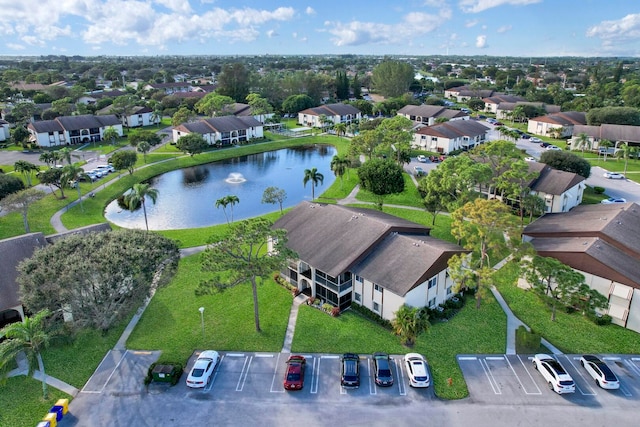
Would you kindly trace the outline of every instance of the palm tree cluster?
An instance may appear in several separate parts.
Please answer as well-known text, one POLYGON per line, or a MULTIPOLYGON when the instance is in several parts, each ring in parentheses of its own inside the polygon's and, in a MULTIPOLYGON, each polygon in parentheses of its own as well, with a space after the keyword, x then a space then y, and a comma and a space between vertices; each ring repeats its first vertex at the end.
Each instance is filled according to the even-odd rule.
POLYGON ((231 222, 233 222, 233 206, 239 203, 239 198, 234 195, 227 195, 215 201, 215 207, 218 208, 222 207, 224 214, 228 224, 229 224, 229 218, 226 212, 226 207, 230 205, 231 222))

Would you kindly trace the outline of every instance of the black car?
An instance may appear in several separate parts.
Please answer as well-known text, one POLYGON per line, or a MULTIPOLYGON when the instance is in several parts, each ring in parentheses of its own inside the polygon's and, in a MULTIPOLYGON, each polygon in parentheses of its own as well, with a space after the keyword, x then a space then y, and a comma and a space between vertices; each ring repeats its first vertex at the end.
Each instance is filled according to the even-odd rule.
POLYGON ((388 354, 384 353, 373 353, 374 368, 375 382, 378 386, 392 386, 394 381, 392 373, 390 359, 388 354))
POLYGON ((521 136, 521 138, 526 139, 530 139, 531 137, 532 136, 526 133, 522 133, 521 136))
POLYGON ((341 373, 341 386, 347 388, 358 388, 360 384, 359 369, 359 355, 351 353, 347 353, 342 356, 341 361, 342 361, 341 366, 342 366, 341 373))
POLYGON ((551 145, 551 143, 547 142, 544 142, 540 143, 540 145, 541 147, 545 148, 551 145))

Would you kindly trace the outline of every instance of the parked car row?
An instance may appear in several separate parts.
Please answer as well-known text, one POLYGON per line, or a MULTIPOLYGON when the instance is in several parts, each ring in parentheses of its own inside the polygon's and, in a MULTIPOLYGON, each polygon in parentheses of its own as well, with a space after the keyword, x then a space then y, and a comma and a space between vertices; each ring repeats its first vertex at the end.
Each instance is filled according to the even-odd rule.
MULTIPOLYGON (((403 360, 409 377, 411 387, 429 387, 430 383, 430 378, 426 359, 421 355, 417 353, 410 353, 405 355, 403 360)), ((341 386, 345 388, 358 388, 360 385, 360 355, 353 353, 345 353, 341 358, 341 373, 340 378, 341 386)), ((285 390, 299 390, 303 388, 304 384, 304 376, 306 361, 304 357, 299 355, 293 355, 286 361, 287 366, 285 373, 283 384, 285 390)), ((387 353, 377 352, 372 355, 374 370, 373 374, 376 385, 385 387, 394 385, 394 379, 391 364, 391 359, 387 353)))
MULTIPOLYGON (((570 393, 575 393, 575 382, 560 363, 556 359, 549 355, 545 354, 536 354, 533 359, 533 367, 540 372, 549 386, 549 388, 559 394, 570 393)), ((583 355, 580 359, 581 364, 599 387, 606 389, 618 389, 620 385, 618 378, 604 362, 594 355, 583 355)))
POLYGON ((84 172, 87 176, 92 182, 105 176, 110 173, 115 172, 115 168, 110 165, 98 165, 97 167, 91 170, 84 172))

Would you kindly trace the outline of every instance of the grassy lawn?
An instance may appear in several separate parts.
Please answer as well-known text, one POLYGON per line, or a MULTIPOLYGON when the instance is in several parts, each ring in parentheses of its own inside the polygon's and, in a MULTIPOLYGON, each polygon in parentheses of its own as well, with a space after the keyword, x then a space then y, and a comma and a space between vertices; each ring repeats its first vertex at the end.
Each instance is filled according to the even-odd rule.
POLYGON ((213 295, 203 296, 196 296, 194 291, 198 283, 207 278, 207 274, 201 271, 200 254, 181 259, 178 273, 170 285, 158 290, 128 342, 127 347, 132 349, 163 350, 162 358, 167 360, 186 361, 195 349, 210 348, 221 350, 267 351, 276 352, 281 350, 284 340, 292 299, 291 293, 270 279, 258 287, 261 333, 255 331, 253 304, 250 285, 241 285, 213 295), (205 339, 203 340, 199 307, 204 307, 205 339))
POLYGON ((0 384, 0 406, 2 410, 0 413, 0 426, 13 427, 31 427, 37 425, 40 420, 46 415, 58 399, 67 398, 71 401, 71 396, 50 386, 48 388, 48 398, 43 401, 42 394, 42 383, 32 378, 28 378, 24 376, 9 378, 5 384, 0 384))
MULTIPOLYGON (((397 194, 391 194, 384 197, 384 205, 399 205, 419 207, 423 207, 422 200, 416 186, 412 180, 410 175, 406 173, 403 174, 405 185, 404 192, 397 194)), ((356 197, 358 200, 366 202, 377 202, 377 196, 368 191, 361 189, 358 193, 356 197)))
POLYGON ((321 196, 316 199, 319 203, 335 203, 336 201, 347 197, 353 189, 359 182, 356 169, 350 168, 341 178, 343 179, 337 178, 331 186, 323 192, 321 196))
POLYGON ((447 322, 435 322, 429 330, 418 338, 413 348, 402 346, 399 339, 390 331, 366 319, 354 312, 348 311, 335 318, 309 306, 301 306, 297 320, 292 351, 297 352, 341 353, 350 352, 365 354, 381 351, 393 354, 402 354, 414 351, 424 354, 429 361, 434 378, 435 391, 441 398, 454 399, 466 397, 468 393, 462 374, 456 360, 456 354, 476 353, 503 354, 506 346, 506 317, 496 301, 492 297, 483 302, 479 311, 475 307, 474 300, 469 300, 463 309, 455 316, 447 322), (452 378, 452 385, 448 386, 448 378, 452 378))
POLYGON ((614 325, 598 326, 578 313, 568 314, 561 310, 556 312, 556 321, 551 321, 551 312, 534 293, 515 287, 513 278, 517 276, 517 267, 513 263, 500 270, 505 277, 510 276, 512 280, 504 280, 496 286, 517 317, 565 353, 609 353, 640 354, 640 341, 636 332, 614 325))

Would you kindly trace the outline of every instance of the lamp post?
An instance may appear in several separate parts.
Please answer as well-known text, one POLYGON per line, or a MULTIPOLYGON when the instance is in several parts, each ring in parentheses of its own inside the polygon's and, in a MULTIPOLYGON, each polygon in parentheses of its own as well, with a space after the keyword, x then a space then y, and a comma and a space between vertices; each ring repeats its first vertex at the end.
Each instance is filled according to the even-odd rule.
POLYGON ((201 315, 201 320, 203 339, 203 343, 205 338, 204 320, 204 316, 203 314, 205 309, 203 308, 205 307, 201 307, 200 306, 199 311, 201 315))

